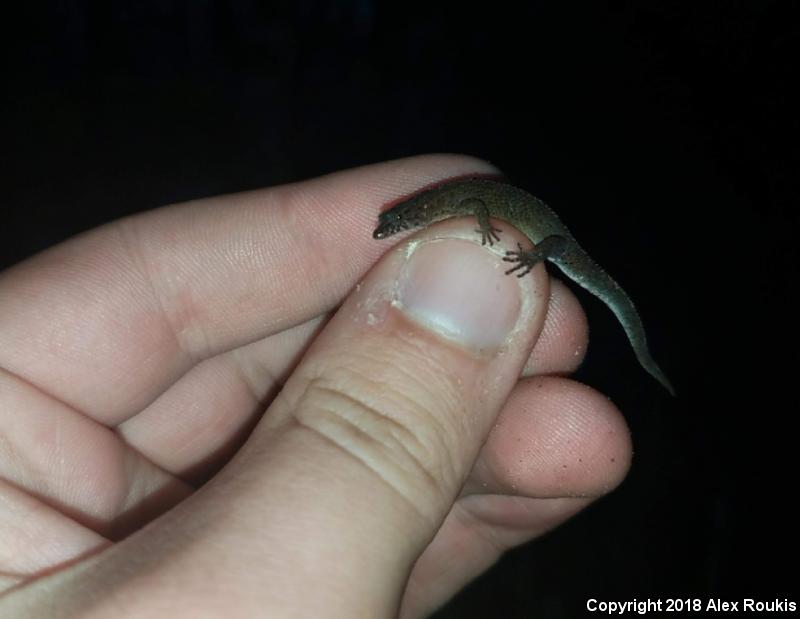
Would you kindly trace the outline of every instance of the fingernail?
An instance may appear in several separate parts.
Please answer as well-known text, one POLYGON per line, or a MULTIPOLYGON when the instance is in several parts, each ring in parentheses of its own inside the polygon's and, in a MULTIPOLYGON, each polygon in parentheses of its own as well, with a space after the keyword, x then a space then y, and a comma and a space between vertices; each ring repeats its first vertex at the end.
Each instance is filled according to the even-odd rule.
POLYGON ((420 244, 413 250, 400 275, 398 293, 395 304, 415 321, 448 338, 470 347, 484 349, 502 346, 516 324, 521 305, 518 278, 504 275, 507 266, 496 253, 472 242, 458 239, 441 239, 420 244))

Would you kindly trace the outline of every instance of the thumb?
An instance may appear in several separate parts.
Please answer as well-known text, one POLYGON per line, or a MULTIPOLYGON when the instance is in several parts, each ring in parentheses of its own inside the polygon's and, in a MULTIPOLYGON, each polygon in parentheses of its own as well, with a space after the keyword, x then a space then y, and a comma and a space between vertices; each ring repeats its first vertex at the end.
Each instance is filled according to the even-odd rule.
MULTIPOLYGON (((269 591, 259 591, 272 604, 287 604, 275 610, 299 616, 386 616, 395 614, 410 570, 449 511, 499 411, 518 378, 542 325, 548 296, 547 278, 542 267, 523 279, 504 275, 503 247, 486 248, 477 243, 472 219, 446 222, 404 243, 387 255, 351 295, 303 359, 242 454, 237 467, 251 471, 253 499, 260 507, 253 525, 268 529, 257 534, 270 555, 259 569, 269 571, 269 591), (306 591, 313 582, 313 596, 306 591)), ((503 242, 516 247, 516 231, 506 230, 503 242)))

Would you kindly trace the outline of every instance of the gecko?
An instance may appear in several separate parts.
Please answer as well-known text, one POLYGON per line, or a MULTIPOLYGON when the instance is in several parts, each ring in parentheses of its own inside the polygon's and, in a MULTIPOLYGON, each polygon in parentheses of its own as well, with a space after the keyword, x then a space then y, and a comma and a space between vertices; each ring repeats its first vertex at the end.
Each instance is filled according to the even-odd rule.
POLYGON ((603 301, 621 323, 640 365, 674 397, 675 392, 670 382, 653 358, 648 347, 643 323, 633 303, 622 287, 595 262, 578 243, 556 214, 546 203, 517 187, 490 179, 473 178, 453 181, 423 191, 397 204, 379 215, 379 222, 373 233, 374 239, 383 239, 403 231, 427 226, 435 222, 459 216, 474 216, 477 220, 483 246, 500 240, 500 230, 491 225, 490 218, 504 220, 516 228, 530 240, 534 247, 526 251, 519 243, 516 251, 507 251, 503 260, 514 265, 504 273, 524 277, 538 262, 551 261, 574 282, 603 301))

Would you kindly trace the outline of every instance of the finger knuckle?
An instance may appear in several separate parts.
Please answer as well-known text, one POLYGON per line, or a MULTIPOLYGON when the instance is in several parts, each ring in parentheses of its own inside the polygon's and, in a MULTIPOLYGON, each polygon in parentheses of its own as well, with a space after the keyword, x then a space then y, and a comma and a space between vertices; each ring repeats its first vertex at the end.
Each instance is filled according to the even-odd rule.
POLYGON ((310 381, 295 410, 296 421, 305 428, 319 435, 370 470, 396 494, 412 504, 419 511, 427 511, 429 505, 439 505, 449 494, 458 477, 450 428, 431 409, 431 400, 426 389, 401 389, 383 380, 352 369, 339 369, 310 381))

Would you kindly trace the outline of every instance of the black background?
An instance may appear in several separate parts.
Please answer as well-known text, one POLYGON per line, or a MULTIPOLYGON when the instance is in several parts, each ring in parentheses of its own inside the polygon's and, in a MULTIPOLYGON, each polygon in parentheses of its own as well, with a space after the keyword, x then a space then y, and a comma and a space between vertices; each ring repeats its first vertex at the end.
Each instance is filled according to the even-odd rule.
POLYGON ((427 152, 464 152, 492 160, 520 185, 552 204, 585 247, 626 287, 644 315, 656 357, 675 383, 679 396, 673 400, 638 368, 621 331, 605 308, 582 293, 592 329, 592 347, 579 377, 611 395, 630 420, 636 452, 631 475, 618 491, 544 538, 512 552, 449 604, 436 617, 566 617, 582 615, 586 599, 701 597, 780 599, 796 594, 797 512, 790 504, 797 492, 795 420, 800 409, 792 382, 797 368, 798 196, 798 68, 800 5, 793 2, 595 2, 481 3, 480 9, 459 5, 332 0, 277 3, 151 0, 43 2, 26 14, 4 15, 0 179, 0 266, 6 266, 78 232, 126 214, 178 201, 294 181, 361 164, 427 152))

